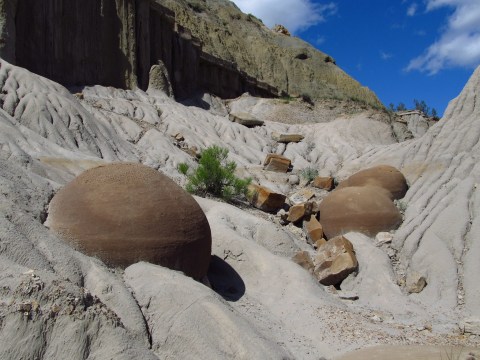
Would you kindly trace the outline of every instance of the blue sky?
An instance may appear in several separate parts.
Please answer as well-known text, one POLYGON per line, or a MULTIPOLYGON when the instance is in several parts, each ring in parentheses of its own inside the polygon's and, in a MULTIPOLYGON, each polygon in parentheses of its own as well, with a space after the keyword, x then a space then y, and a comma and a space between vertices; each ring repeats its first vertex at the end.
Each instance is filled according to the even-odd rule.
POLYGON ((413 99, 423 100, 442 115, 449 101, 457 96, 471 75, 476 66, 480 65, 480 0, 333 0, 329 1, 309 0, 233 0, 244 12, 256 15, 269 27, 279 24, 286 26, 292 33, 332 56, 340 67, 360 82, 374 91, 385 105, 403 102, 409 107, 413 107, 413 99))

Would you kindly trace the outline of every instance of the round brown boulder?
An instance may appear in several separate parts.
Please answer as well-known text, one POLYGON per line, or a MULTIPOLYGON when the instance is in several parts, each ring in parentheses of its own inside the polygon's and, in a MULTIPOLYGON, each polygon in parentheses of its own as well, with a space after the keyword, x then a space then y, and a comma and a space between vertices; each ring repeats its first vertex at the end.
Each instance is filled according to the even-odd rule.
POLYGON ((381 231, 387 231, 398 228, 402 220, 402 216, 389 197, 389 193, 385 190, 381 188, 372 186, 365 186, 363 187, 348 187, 336 190, 327 196, 320 204, 320 219, 326 238, 330 238, 350 232, 360 232, 370 236, 374 236, 381 231))
POLYGON ((116 163, 87 170, 59 191, 50 203, 47 225, 74 248, 90 256, 96 256, 110 266, 126 267, 139 261, 145 261, 181 271, 197 280, 206 275, 211 255, 211 231, 205 215, 193 197, 166 176, 144 165, 127 163, 116 163))
POLYGON ((337 189, 354 186, 364 186, 368 185, 373 186, 378 186, 388 191, 392 200, 396 199, 400 199, 404 197, 408 189, 407 181, 402 173, 394 167, 386 165, 380 165, 357 172, 338 185, 337 189))

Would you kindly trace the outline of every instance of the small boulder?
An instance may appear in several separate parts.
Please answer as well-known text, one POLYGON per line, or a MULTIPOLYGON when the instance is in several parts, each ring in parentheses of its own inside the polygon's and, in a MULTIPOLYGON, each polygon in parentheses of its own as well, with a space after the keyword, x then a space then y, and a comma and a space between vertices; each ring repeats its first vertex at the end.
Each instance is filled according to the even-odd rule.
POLYGON ((404 197, 408 189, 407 181, 402 173, 394 167, 386 165, 380 165, 357 172, 339 184, 337 188, 338 189, 355 186, 355 187, 362 186, 377 186, 386 190, 387 190, 392 200, 399 199, 404 197))
POLYGON ((393 234, 392 234, 388 232, 380 232, 375 236, 376 246, 382 246, 382 245, 391 243, 394 237, 393 234))
POLYGON ((247 113, 241 112, 238 113, 230 113, 229 116, 230 121, 243 125, 247 127, 251 127, 262 126, 265 122, 256 118, 252 115, 247 113))
POLYGON ((319 221, 313 216, 309 216, 311 217, 303 223, 304 230, 307 236, 307 238, 310 244, 314 245, 319 241, 323 240, 325 241, 323 238, 324 234, 323 232, 323 228, 319 221))
POLYGON ((291 35, 287 28, 284 26, 280 24, 276 24, 273 29, 273 31, 287 36, 291 36, 291 35))
POLYGON ((295 142, 293 143, 301 142, 304 138, 304 136, 299 134, 283 134, 275 132, 273 132, 272 135, 272 139, 280 143, 288 143, 295 142))
POLYGON ((460 324, 461 330, 467 333, 475 335, 480 336, 480 318, 476 317, 478 318, 468 318, 463 320, 460 324))
POLYGON ((407 275, 406 282, 406 287, 408 292, 411 293, 419 293, 426 287, 427 283, 425 277, 420 274, 416 272, 411 272, 407 275))
POLYGON ((301 221, 303 218, 310 215, 312 211, 312 207, 313 205, 314 204, 306 202, 308 203, 304 203, 292 206, 289 210, 289 214, 287 220, 294 223, 301 221))
POLYGON ((272 190, 260 185, 250 184, 248 188, 247 198, 252 205, 257 208, 263 211, 270 212, 276 212, 284 206, 286 197, 285 195, 277 193, 272 190))
POLYGON ((315 192, 309 189, 304 188, 289 197, 290 202, 294 205, 300 204, 308 201, 315 197, 315 192))
POLYGON ((268 154, 265 159, 264 164, 264 166, 265 170, 270 171, 287 173, 290 168, 291 164, 291 160, 281 155, 273 154, 268 154))
POLYGON ((356 270, 358 265, 353 246, 349 240, 342 236, 338 236, 330 240, 324 245, 319 248, 317 256, 314 259, 314 264, 315 266, 314 273, 320 283, 327 286, 330 285, 338 285, 350 274, 356 270))
POLYGON ((293 174, 288 177, 288 183, 292 185, 298 185, 300 183, 300 179, 298 175, 293 174))
POLYGON ((295 263, 299 265, 311 273, 313 273, 314 265, 309 253, 306 251, 301 251, 294 255, 292 259, 295 263))
POLYGON ((391 200, 387 191, 375 186, 364 186, 360 187, 346 187, 341 189, 337 189, 324 198, 320 205, 320 221, 324 229, 327 239, 352 231, 359 232, 371 237, 375 236, 378 232, 394 230, 401 224, 402 216, 391 200))
POLYGON ((312 182, 312 186, 317 188, 322 189, 329 191, 333 190, 334 186, 334 179, 331 177, 323 177, 317 176, 312 182))

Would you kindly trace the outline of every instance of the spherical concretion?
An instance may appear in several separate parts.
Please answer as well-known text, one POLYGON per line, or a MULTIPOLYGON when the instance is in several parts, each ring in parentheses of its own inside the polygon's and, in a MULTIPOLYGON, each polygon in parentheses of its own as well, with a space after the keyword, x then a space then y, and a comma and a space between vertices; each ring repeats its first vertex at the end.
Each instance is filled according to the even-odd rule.
POLYGON ((362 187, 348 187, 336 190, 327 196, 320 204, 320 222, 323 227, 324 233, 328 239, 350 232, 360 232, 370 236, 374 236, 381 231, 387 231, 398 228, 402 220, 402 216, 389 197, 389 193, 385 190, 381 188, 373 186, 364 186, 362 187))
POLYGON ((64 240, 76 249, 90 256, 96 256, 110 266, 126 267, 139 261, 145 261, 181 271, 197 280, 206 275, 211 255, 211 231, 205 215, 193 197, 166 176, 144 165, 128 163, 115 163, 87 170, 64 187, 55 195, 50 204, 47 225, 64 240))
POLYGON ((378 186, 388 190, 391 195, 391 199, 400 199, 404 197, 408 189, 407 181, 402 173, 394 167, 386 165, 381 165, 357 172, 338 185, 338 189, 346 187, 371 185, 372 186, 378 186))

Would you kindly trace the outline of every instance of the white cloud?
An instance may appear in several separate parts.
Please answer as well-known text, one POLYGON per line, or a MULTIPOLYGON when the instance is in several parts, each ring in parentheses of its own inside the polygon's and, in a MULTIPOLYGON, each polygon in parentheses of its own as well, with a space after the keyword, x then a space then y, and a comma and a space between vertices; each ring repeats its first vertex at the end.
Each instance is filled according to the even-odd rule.
POLYGON ((332 2, 320 4, 310 0, 234 0, 234 3, 245 13, 250 13, 261 19, 267 26, 272 27, 276 24, 284 25, 291 33, 296 33, 318 23, 325 21, 325 18, 336 13, 337 9, 337 5, 332 2))
POLYGON ((407 15, 411 17, 415 16, 417 12, 418 8, 418 5, 415 3, 414 3, 410 5, 407 10, 407 15))
POLYGON ((392 54, 382 51, 380 51, 380 55, 381 59, 386 61, 387 60, 391 59, 393 56, 392 54))
POLYGON ((454 10, 438 41, 429 46, 423 54, 410 61, 406 71, 417 70, 431 74, 435 74, 445 68, 454 67, 465 67, 470 68, 480 65, 480 0, 428 0, 427 7, 427 11, 432 11, 445 6, 453 7, 454 10))

